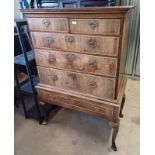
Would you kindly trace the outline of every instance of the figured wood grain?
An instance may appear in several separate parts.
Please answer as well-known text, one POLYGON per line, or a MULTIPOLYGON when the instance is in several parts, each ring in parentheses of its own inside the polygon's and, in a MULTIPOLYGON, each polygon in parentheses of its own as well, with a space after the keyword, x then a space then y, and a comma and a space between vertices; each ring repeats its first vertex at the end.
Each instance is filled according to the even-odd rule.
POLYGON ((69 90, 73 90, 75 91, 93 95, 99 97, 103 99, 105 98, 114 99, 115 91, 115 79, 113 78, 102 77, 91 75, 84 74, 66 71, 50 68, 42 67, 38 66, 38 70, 39 74, 40 82, 44 84, 53 86, 69 90))
POLYGON ((45 31, 50 32, 66 32, 70 31, 68 29, 69 26, 68 25, 68 19, 66 18, 28 18, 29 27, 30 31, 43 31, 47 32, 45 31))
POLYGON ((48 92, 45 88, 44 90, 42 89, 38 89, 38 93, 40 97, 40 101, 41 100, 45 102, 49 102, 49 103, 51 102, 57 105, 57 104, 63 107, 71 109, 77 108, 81 108, 85 111, 87 111, 87 110, 93 113, 95 113, 101 116, 106 118, 111 121, 113 120, 113 109, 112 107, 108 107, 104 105, 100 106, 95 104, 92 102, 84 101, 86 102, 81 102, 81 100, 76 99, 76 100, 72 98, 68 97, 64 96, 66 95, 55 93, 57 92, 48 92))
POLYGON ((133 6, 121 7, 106 7, 80 8, 72 9, 74 8, 60 9, 25 9, 21 11, 28 17, 31 36, 37 62, 40 82, 36 87, 38 91, 40 101, 58 105, 66 108, 83 112, 105 118, 109 121, 113 129, 112 140, 112 148, 117 151, 115 141, 119 128, 119 113, 123 98, 125 89, 126 81, 120 73, 124 65, 123 61, 125 38, 127 32, 125 19, 127 13, 133 6))
POLYGON ((88 34, 92 34, 109 35, 119 35, 120 31, 120 19, 80 19, 72 18, 74 19, 70 19, 70 32, 73 33, 88 34))
POLYGON ((35 56, 37 64, 37 65, 47 67, 51 67, 55 68, 68 70, 73 71, 77 71, 85 73, 91 73, 97 75, 103 75, 112 77, 116 77, 117 63, 117 59, 115 58, 103 57, 90 55, 74 53, 66 52, 55 51, 49 50, 35 49, 35 56))
POLYGON ((95 55, 99 55, 116 56, 118 55, 119 37, 106 36, 80 35, 65 34, 55 33, 51 33, 35 32, 31 32, 32 41, 33 41, 34 48, 41 48, 64 51, 72 52, 85 53, 95 55), (51 39, 52 40, 51 42, 47 39, 51 39), (69 39, 70 37, 70 41, 69 39))
POLYGON ((107 119, 111 122, 116 123, 118 122, 118 118, 120 107, 120 105, 124 95, 124 91, 126 84, 126 79, 123 79, 121 85, 120 90, 118 95, 118 99, 116 101, 114 100, 109 101, 103 100, 94 99, 93 96, 89 97, 85 96, 82 94, 76 94, 72 92, 65 90, 62 91, 61 89, 59 90, 58 88, 50 87, 41 83, 36 86, 38 92, 39 98, 41 101, 46 102, 57 105, 74 110, 76 110, 101 117, 103 117, 107 119), (119 104, 114 103, 118 100, 119 104), (82 107, 82 111, 81 109, 82 107))
POLYGON ((46 89, 46 91, 52 92, 50 91, 55 92, 61 94, 61 93, 64 94, 72 99, 74 98, 75 100, 77 99, 81 101, 82 103, 82 100, 88 100, 89 102, 93 102, 95 104, 100 106, 105 105, 107 106, 105 107, 114 107, 119 108, 120 106, 117 102, 117 100, 115 99, 102 99, 98 97, 92 96, 93 95, 83 93, 77 92, 70 90, 59 88, 57 88, 53 86, 48 85, 41 83, 37 83, 39 84, 35 87, 38 89, 38 88, 41 89, 46 89))

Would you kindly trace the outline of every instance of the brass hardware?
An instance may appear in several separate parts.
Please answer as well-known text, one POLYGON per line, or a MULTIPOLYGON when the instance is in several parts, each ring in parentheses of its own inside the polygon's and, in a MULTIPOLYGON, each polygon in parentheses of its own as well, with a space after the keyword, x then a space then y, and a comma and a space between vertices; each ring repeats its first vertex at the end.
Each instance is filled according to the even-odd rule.
POLYGON ((96 88, 97 86, 97 85, 96 81, 92 80, 94 81, 89 81, 89 86, 92 88, 96 88))
POLYGON ((70 43, 70 44, 74 42, 75 42, 75 40, 73 36, 65 36, 65 41, 70 43))
POLYGON ((89 66, 93 68, 96 68, 97 66, 97 64, 96 60, 89 60, 88 63, 89 66))
POLYGON ((42 24, 43 22, 43 25, 47 28, 50 24, 50 20, 48 19, 43 19, 42 24))
POLYGON ((56 74, 52 74, 51 76, 53 81, 54 81, 58 80, 58 76, 56 74))
POLYGON ((68 76, 72 78, 73 80, 77 79, 77 78, 76 74, 72 73, 71 72, 68 76))
POLYGON ((95 49, 97 46, 97 41, 95 39, 92 39, 88 40, 88 46, 93 49, 95 49))
POLYGON ((43 37, 43 41, 45 45, 45 46, 49 47, 55 42, 53 37, 43 37))
POLYGON ((53 63, 54 61, 55 63, 56 59, 55 55, 51 54, 49 54, 49 62, 53 63))
POLYGON ((47 42, 50 44, 54 43, 54 38, 52 37, 46 37, 47 42))
POLYGON ((96 21, 91 21, 90 23, 89 21, 89 25, 93 31, 94 30, 98 27, 98 22, 96 21))
POLYGON ((66 55, 67 60, 71 62, 75 60, 76 58, 77 57, 73 54, 70 54, 66 55))

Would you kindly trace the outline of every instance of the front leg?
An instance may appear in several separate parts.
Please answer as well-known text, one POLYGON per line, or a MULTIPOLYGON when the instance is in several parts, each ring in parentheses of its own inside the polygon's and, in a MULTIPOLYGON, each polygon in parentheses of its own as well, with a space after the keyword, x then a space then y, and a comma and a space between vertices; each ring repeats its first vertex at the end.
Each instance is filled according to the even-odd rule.
POLYGON ((118 123, 110 123, 111 126, 113 130, 112 133, 112 145, 111 146, 112 150, 117 151, 117 147, 115 141, 119 130, 119 126, 120 124, 118 119, 118 123))
POLYGON ((121 105, 120 110, 119 117, 123 118, 123 114, 122 113, 124 106, 126 98, 125 94, 124 94, 121 105))

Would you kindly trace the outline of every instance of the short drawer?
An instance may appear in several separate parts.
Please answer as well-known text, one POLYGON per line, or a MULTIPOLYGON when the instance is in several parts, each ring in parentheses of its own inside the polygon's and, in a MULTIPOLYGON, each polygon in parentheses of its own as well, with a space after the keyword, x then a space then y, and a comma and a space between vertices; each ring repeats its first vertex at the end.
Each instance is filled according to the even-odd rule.
POLYGON ((88 34, 93 34, 110 35, 119 35, 120 33, 120 19, 70 19, 70 31, 71 33, 88 34))
POLYGON ((35 32, 31 32, 32 39, 34 47, 35 48, 43 48, 55 50, 61 50, 69 52, 69 51, 72 52, 85 53, 95 55, 115 56, 118 56, 119 38, 119 37, 106 36, 78 35, 65 34, 55 33, 47 33, 35 32))
POLYGON ((65 108, 76 110, 88 113, 93 113, 103 117, 107 118, 107 119, 112 121, 113 119, 113 109, 110 107, 104 105, 100 105, 100 107, 98 104, 88 101, 76 98, 77 99, 73 99, 72 97, 64 95, 62 92, 62 94, 52 91, 54 92, 50 92, 42 89, 37 89, 39 98, 40 100, 48 103, 55 104, 61 106, 65 108))
POLYGON ((101 76, 90 75, 79 73, 78 73, 67 71, 60 70, 51 68, 43 67, 38 66, 38 70, 40 81, 40 83, 47 85, 48 85, 63 89, 70 90, 74 91, 91 95, 95 96, 101 99, 114 99, 115 95, 115 78, 99 77, 101 76))
POLYGON ((40 31, 55 32, 68 32, 68 22, 67 18, 28 18, 29 27, 30 31, 40 31))
POLYGON ((41 66, 50 67, 61 69, 64 69, 72 71, 77 71, 85 73, 89 73, 97 75, 103 75, 112 77, 116 77, 117 63, 117 58, 115 58, 96 56, 83 54, 73 53, 64 52, 47 50, 39 49, 35 49, 35 54, 37 65, 41 66))

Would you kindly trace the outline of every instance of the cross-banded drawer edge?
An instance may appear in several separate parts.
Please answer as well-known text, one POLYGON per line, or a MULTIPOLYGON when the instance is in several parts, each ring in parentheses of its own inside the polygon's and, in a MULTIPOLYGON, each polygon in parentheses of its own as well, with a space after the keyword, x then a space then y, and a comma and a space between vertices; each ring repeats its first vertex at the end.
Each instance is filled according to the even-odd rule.
POLYGON ((108 107, 105 105, 101 106, 94 104, 89 101, 83 101, 76 99, 76 100, 71 98, 68 94, 66 97, 63 93, 64 92, 57 94, 59 93, 54 92, 54 90, 50 91, 47 91, 47 90, 43 88, 44 89, 37 88, 37 90, 39 97, 40 101, 49 103, 54 104, 61 106, 65 108, 71 109, 82 110, 84 112, 89 113, 89 112, 95 115, 95 114, 99 116, 104 117, 111 121, 113 120, 113 109, 112 107, 108 107))

